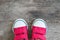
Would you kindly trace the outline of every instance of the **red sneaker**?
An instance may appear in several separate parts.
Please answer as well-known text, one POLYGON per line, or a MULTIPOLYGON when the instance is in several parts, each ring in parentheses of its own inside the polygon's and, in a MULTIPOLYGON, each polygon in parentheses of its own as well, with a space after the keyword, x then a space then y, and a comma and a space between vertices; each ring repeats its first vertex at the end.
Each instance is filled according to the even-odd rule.
POLYGON ((28 40, 28 26, 25 20, 23 19, 17 19, 14 23, 12 30, 13 29, 14 36, 14 40, 28 40))
POLYGON ((33 22, 32 27, 32 40, 46 40, 46 36, 45 38, 46 32, 46 24, 44 20, 42 19, 37 19, 33 22))

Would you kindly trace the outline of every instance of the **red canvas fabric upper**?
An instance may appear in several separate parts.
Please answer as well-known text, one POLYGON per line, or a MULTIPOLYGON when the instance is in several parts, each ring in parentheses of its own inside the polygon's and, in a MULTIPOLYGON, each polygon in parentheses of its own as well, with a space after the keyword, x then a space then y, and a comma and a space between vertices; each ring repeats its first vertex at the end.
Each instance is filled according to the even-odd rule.
POLYGON ((46 28, 39 27, 33 26, 32 29, 32 40, 38 39, 42 40, 46 40, 45 33, 46 35, 46 28))
POLYGON ((14 40, 28 40, 28 36, 27 31, 28 31, 26 26, 18 28, 14 28, 14 40))

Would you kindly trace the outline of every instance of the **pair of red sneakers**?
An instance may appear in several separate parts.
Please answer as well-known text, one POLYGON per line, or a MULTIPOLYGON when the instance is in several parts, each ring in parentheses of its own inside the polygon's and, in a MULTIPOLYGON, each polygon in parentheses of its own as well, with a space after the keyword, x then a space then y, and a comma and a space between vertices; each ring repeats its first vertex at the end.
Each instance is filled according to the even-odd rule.
MULTIPOLYGON (((14 36, 14 40, 28 40, 28 26, 27 22, 23 19, 17 19, 14 23, 12 30, 13 29, 14 36)), ((46 36, 45 38, 46 32, 46 22, 42 19, 38 19, 34 20, 34 21, 32 25, 32 36, 31 40, 46 40, 46 36)))

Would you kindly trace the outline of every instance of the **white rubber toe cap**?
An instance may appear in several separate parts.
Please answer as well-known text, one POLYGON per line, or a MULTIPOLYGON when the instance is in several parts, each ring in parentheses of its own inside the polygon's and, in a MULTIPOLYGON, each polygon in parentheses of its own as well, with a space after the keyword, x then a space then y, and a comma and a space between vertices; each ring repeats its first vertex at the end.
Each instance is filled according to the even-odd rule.
POLYGON ((37 19, 33 22, 33 26, 39 27, 46 28, 46 24, 44 20, 42 19, 37 19))
POLYGON ((13 28, 23 27, 24 26, 28 26, 25 20, 23 19, 17 19, 14 23, 13 28))

